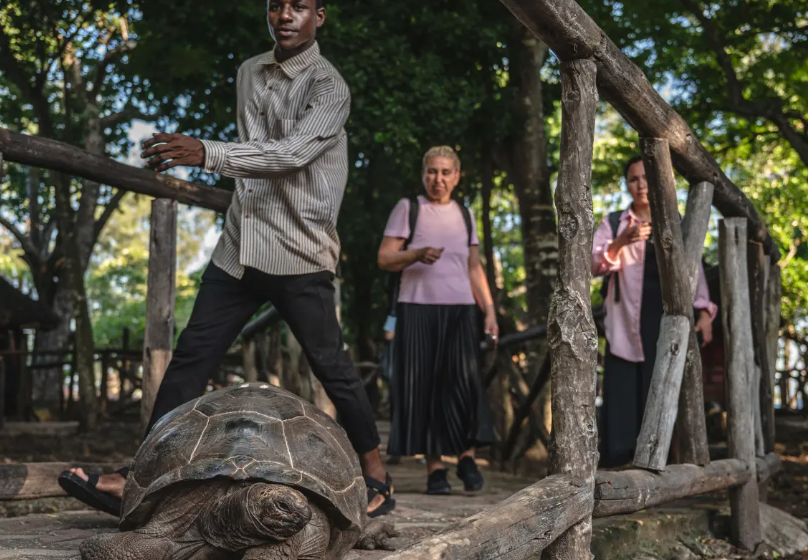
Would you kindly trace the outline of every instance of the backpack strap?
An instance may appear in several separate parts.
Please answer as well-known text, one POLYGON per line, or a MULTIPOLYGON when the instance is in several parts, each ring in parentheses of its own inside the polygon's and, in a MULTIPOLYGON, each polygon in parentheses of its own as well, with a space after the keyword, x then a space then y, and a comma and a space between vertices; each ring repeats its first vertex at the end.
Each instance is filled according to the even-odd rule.
POLYGON ((623 211, 617 210, 619 211, 614 211, 609 214, 608 217, 611 228, 613 238, 617 238, 619 226, 620 221, 623 211))
POLYGON ((455 201, 461 209, 461 213, 466 227, 467 235, 467 245, 470 247, 472 244, 472 240, 473 228, 471 220, 471 216, 469 211, 467 207, 459 200, 455 198, 455 201))
POLYGON ((420 204, 417 196, 410 196, 406 198, 409 202, 409 213, 408 217, 409 221, 409 236, 405 241, 402 250, 406 250, 413 239, 418 217, 420 204))

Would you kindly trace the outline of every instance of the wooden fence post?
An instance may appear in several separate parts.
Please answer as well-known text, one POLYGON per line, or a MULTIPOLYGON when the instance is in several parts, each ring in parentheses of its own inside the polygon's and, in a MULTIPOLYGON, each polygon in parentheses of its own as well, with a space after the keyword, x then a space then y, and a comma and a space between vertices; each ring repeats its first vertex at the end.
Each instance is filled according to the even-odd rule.
MULTIPOLYGON (((559 244, 557 278, 549 315, 548 340, 551 354, 552 436, 550 451, 550 473, 571 475, 578 484, 591 493, 594 508, 594 477, 597 464, 597 429, 595 417, 597 334, 590 303, 591 253, 594 224, 591 187, 591 170, 595 116, 598 99, 596 84, 596 65, 591 59, 561 62, 562 114, 561 158, 555 199, 558 215, 559 244)), ((548 546, 548 559, 589 558, 592 524, 591 515, 574 525, 548 546)))
MULTIPOLYGON (((691 330, 685 367, 679 398, 679 408, 677 417, 679 452, 680 462, 705 466, 710 462, 704 403, 701 355, 694 326, 691 330)), ((690 188, 684 219, 681 226, 691 292, 694 297, 699 275, 699 267, 703 252, 705 239, 709 224, 714 186, 707 182, 702 182, 690 188)))
POLYGON ((767 356, 766 329, 766 282, 768 274, 767 259, 764 252, 762 244, 750 241, 747 244, 747 259, 750 301, 752 339, 754 356, 754 378, 751 384, 751 404, 754 414, 755 447, 757 457, 763 457, 766 452, 765 432, 769 423, 775 419, 763 418, 764 401, 771 399, 771 392, 769 380, 769 365, 767 356))
POLYGON ((173 352, 175 295, 177 223, 177 204, 176 200, 156 199, 152 202, 150 230, 149 262, 145 332, 144 341, 142 394, 141 407, 141 432, 144 437, 153 409, 156 395, 173 352))
POLYGON ((244 378, 245 382, 254 382, 258 381, 258 365, 256 359, 256 344, 254 336, 242 341, 243 366, 244 372, 244 378))
MULTIPOLYGON (((779 333, 781 317, 781 270, 777 263, 769 264, 766 295, 766 338, 770 390, 773 398, 764 404, 764 417, 774 419, 774 389, 776 365, 779 351, 779 333)), ((763 433, 766 444, 766 453, 774 452, 775 434, 775 424, 772 420, 767 426, 767 431, 763 433)), ((781 395, 781 399, 785 400, 787 395, 781 395)))
POLYGON ((657 345, 657 355, 633 464, 637 467, 660 471, 665 468, 678 409, 678 404, 693 320, 693 300, 688 272, 683 274, 679 271, 688 271, 677 201, 675 181, 668 142, 657 138, 641 138, 642 154, 648 181, 649 198, 653 220, 652 225, 665 312, 657 345))
POLYGON ((732 517, 731 522, 731 532, 734 543, 747 550, 753 550, 761 541, 759 500, 756 478, 756 468, 750 383, 753 378, 754 358, 753 354, 746 252, 747 238, 746 234, 747 224, 745 218, 726 218, 719 222, 719 251, 723 330, 725 338, 725 371, 728 417, 728 445, 730 458, 741 459, 751 471, 750 481, 729 490, 732 517))

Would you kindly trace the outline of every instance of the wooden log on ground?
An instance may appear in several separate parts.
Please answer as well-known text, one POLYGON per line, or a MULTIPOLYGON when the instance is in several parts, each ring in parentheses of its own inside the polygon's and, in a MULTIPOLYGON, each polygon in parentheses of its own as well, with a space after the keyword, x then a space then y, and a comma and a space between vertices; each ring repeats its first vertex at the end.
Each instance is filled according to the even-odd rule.
POLYGON ((592 488, 588 484, 582 485, 571 477, 554 475, 539 481, 480 513, 456 523, 442 532, 386 557, 385 560, 421 560, 429 558, 448 560, 524 560, 538 557, 539 553, 571 527, 590 518, 592 506, 592 488))
POLYGON ((600 517, 631 513, 670 502, 678 499, 730 488, 752 480, 752 473, 745 462, 735 459, 726 459, 712 462, 705 467, 694 465, 669 465, 663 473, 656 473, 640 469, 621 471, 598 471, 596 479, 594 517, 600 517))
MULTIPOLYGON (((779 347, 779 334, 781 315, 781 268, 776 264, 770 264, 767 280, 766 301, 766 339, 768 366, 770 374, 771 391, 772 399, 764 405, 765 418, 774 418, 774 394, 775 374, 779 347)), ((774 451, 775 435, 775 422, 770 420, 764 433, 767 454, 774 451)), ((782 402, 786 400, 786 395, 781 395, 782 402)))
POLYGON ((75 462, 67 463, 49 462, 51 463, 30 463, 0 464, 0 500, 20 500, 62 496, 66 495, 58 483, 57 478, 63 471, 76 467, 83 468, 86 472, 110 474, 121 466, 117 464, 75 462))
MULTIPOLYGON (((753 357, 746 251, 746 221, 741 218, 726 218, 719 222, 719 249, 723 331, 725 339, 725 371, 728 417, 728 449, 730 458, 739 459, 752 468, 756 470, 752 405, 749 385, 753 377, 754 355, 753 357)), ((751 481, 730 490, 731 520, 731 532, 733 543, 747 550, 753 550, 761 541, 759 498, 755 472, 751 481)))
MULTIPOLYGON (((551 354, 552 432, 550 451, 550 474, 570 475, 588 492, 592 492, 597 461, 597 430, 595 414, 597 349, 597 334, 590 303, 591 251, 594 226, 591 186, 591 168, 596 106, 598 102, 596 86, 596 66, 592 60, 574 60, 561 63, 562 91, 562 125, 560 165, 555 200, 557 210, 559 239, 557 277, 549 314, 548 341, 551 354)), ((572 527, 548 546, 547 560, 589 557, 592 526, 591 518, 588 514, 583 520, 572 527)))
POLYGON ((152 203, 146 314, 143 357, 143 372, 141 410, 141 434, 145 434, 153 409, 158 390, 173 353, 176 265, 177 219, 177 204, 176 200, 156 199, 152 203))
POLYGON ((663 319, 651 383, 633 463, 635 467, 661 471, 666 465, 676 419, 692 322, 693 296, 691 290, 679 215, 675 181, 668 142, 657 138, 641 138, 641 145, 645 170, 648 180, 648 193, 652 216, 652 224, 656 257, 659 270, 665 315, 663 319))
POLYGON ((176 200, 182 203, 222 212, 227 211, 233 194, 227 190, 192 183, 146 169, 135 167, 118 162, 106 157, 92 154, 82 149, 54 140, 42 137, 16 133, 0 127, 0 151, 5 152, 6 160, 35 167, 40 167, 62 172, 89 180, 157 198, 166 198, 176 200))
POLYGON ((593 57, 598 67, 597 79, 600 95, 614 107, 642 137, 664 138, 669 141, 677 170, 693 185, 710 180, 715 186, 714 206, 725 216, 739 216, 748 218, 750 237, 763 243, 775 262, 779 257, 779 250, 767 231, 765 225, 750 200, 729 180, 686 122, 655 90, 643 73, 605 34, 574 0, 500 0, 531 32, 541 39, 563 60, 593 57))

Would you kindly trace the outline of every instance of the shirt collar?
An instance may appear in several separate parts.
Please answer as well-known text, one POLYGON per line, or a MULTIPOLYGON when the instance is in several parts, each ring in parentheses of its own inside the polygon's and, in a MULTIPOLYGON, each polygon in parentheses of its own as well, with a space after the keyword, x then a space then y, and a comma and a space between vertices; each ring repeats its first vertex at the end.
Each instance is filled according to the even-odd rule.
POLYGON ((281 69, 290 79, 294 79, 304 70, 318 61, 320 57, 320 51, 318 43, 316 41, 308 49, 282 62, 278 63, 276 58, 275 51, 277 47, 261 56, 258 63, 265 65, 278 65, 281 69))
POLYGON ((637 217, 633 210, 630 204, 623 212, 621 215, 621 220, 628 220, 631 216, 636 222, 640 222, 644 221, 637 217))

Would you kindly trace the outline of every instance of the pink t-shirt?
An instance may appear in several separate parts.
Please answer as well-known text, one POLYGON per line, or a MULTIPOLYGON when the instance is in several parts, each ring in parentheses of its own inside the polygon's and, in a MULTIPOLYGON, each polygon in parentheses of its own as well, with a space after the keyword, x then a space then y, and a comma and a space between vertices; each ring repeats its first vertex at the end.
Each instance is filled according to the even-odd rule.
MULTIPOLYGON (((417 262, 404 269, 402 273, 398 301, 406 303, 445 305, 475 303, 470 283, 468 264, 469 252, 467 231, 460 206, 454 202, 443 205, 432 203, 423 196, 419 196, 419 212, 414 235, 408 249, 416 249, 425 247, 444 248, 441 257, 431 265, 417 262)), ((409 200, 405 198, 398 202, 391 213, 384 234, 386 236, 406 239, 409 235, 409 200)), ((469 210, 472 227, 471 245, 479 245, 474 217, 469 210)))

